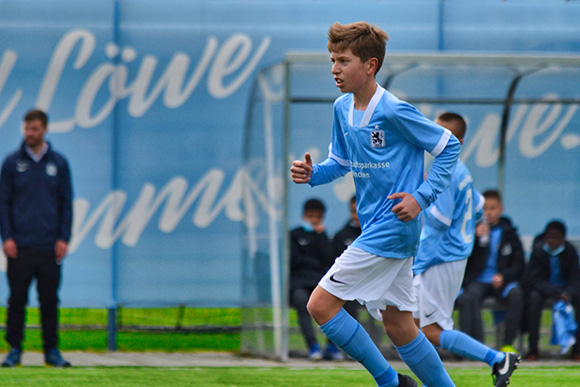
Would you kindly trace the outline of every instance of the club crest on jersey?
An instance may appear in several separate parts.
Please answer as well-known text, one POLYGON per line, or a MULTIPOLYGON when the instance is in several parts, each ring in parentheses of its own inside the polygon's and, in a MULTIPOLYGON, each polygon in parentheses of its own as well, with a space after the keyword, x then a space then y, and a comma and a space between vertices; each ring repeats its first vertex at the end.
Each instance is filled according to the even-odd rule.
POLYGON ((53 177, 57 175, 57 167, 54 163, 50 162, 46 165, 46 171, 47 175, 53 177))
POLYGON ((381 148, 386 146, 385 140, 384 131, 379 129, 378 125, 375 125, 375 130, 371 130, 370 137, 371 143, 371 147, 376 148, 381 148))

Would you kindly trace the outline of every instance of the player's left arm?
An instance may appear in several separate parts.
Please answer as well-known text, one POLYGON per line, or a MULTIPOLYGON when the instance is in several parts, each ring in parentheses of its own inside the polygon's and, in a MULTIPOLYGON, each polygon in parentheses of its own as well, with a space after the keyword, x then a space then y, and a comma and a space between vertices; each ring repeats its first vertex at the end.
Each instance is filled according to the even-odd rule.
POLYGON ((445 191, 440 194, 435 202, 426 209, 423 213, 426 222, 428 222, 434 227, 440 230, 447 230, 452 224, 456 206, 455 199, 457 188, 453 182, 445 191))
POLYGON ((405 212, 411 216, 417 216, 420 211, 426 208, 437 199, 437 195, 441 193, 449 186, 461 148, 461 144, 450 131, 436 124, 422 115, 416 108, 409 104, 401 101, 394 108, 388 118, 395 126, 401 135, 414 145, 429 152, 434 158, 430 172, 416 191, 411 194, 414 202, 403 193, 398 193, 390 196, 403 199, 393 210, 406 201, 405 212))

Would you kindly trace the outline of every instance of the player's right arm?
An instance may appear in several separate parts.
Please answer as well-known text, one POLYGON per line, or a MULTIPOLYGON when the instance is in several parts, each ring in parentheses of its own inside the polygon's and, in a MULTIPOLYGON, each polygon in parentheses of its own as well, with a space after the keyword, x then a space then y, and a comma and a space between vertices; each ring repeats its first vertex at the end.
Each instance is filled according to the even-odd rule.
POLYGON ((295 183, 300 184, 308 183, 312 175, 313 167, 310 153, 306 153, 304 157, 304 161, 298 160, 293 161, 291 168, 290 168, 292 179, 295 183))
POLYGON ((330 157, 320 164, 312 164, 310 153, 306 153, 304 161, 298 160, 294 160, 290 169, 293 181, 298 184, 302 184, 307 183, 313 186, 329 183, 337 178, 342 177, 351 170, 341 164, 331 157, 330 157))
POLYGON ((310 154, 306 153, 303 160, 297 160, 292 163, 291 171, 293 182, 300 184, 308 183, 313 186, 329 183, 336 179, 345 175, 350 171, 350 161, 348 158, 344 136, 338 116, 340 109, 337 103, 343 98, 339 98, 334 105, 334 109, 333 130, 331 143, 329 147, 329 153, 328 157, 324 162, 313 165, 310 154))

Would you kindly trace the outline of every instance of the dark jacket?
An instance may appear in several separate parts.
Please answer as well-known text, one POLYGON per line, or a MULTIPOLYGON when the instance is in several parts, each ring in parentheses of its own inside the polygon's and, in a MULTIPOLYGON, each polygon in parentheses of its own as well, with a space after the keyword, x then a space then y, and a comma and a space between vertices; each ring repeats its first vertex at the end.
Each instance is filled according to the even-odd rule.
POLYGON ((334 254, 331 243, 326 233, 318 233, 305 231, 301 226, 291 231, 291 250, 290 281, 291 289, 306 288, 314 289, 320 280, 333 263, 334 259, 334 254))
MULTIPOLYGON (((502 232, 498 255, 497 269, 499 274, 503 275, 504 279, 504 286, 514 281, 520 280, 525 268, 525 264, 523 250, 521 242, 517 233, 517 229, 512 225, 509 219, 503 217, 499 220, 502 228, 502 232)), ((472 253, 468 259, 463 285, 464 287, 475 280, 483 271, 486 266, 489 255, 489 246, 481 246, 479 239, 476 237, 472 253)))
POLYGON ((534 249, 531 255, 529 264, 524 277, 524 281, 525 287, 529 290, 536 290, 549 297, 559 297, 564 291, 571 295, 576 294, 580 291, 580 276, 579 259, 578 254, 574 246, 568 242, 565 242, 565 248, 563 252, 559 254, 560 267, 562 278, 565 283, 564 287, 555 286, 549 282, 551 272, 550 261, 550 255, 544 250, 542 245, 540 244, 534 249))
POLYGON ((72 215, 72 189, 69 166, 65 158, 60 154, 52 150, 50 143, 47 152, 38 163, 29 156, 23 143, 19 150, 7 156, 3 164, 0 179, 0 230, 3 241, 13 237, 18 247, 28 247, 44 249, 53 249, 57 240, 69 241, 71 233, 72 215))
POLYGON ((333 239, 334 253, 335 257, 339 257, 342 253, 361 233, 361 228, 353 226, 349 221, 341 230, 336 233, 333 239))

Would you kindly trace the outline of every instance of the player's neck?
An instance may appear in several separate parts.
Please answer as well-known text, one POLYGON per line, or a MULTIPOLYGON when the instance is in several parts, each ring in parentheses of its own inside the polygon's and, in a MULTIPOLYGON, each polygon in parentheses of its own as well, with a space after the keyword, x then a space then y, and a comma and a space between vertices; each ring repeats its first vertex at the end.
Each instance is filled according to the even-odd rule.
POLYGON ((377 85, 373 77, 372 81, 367 82, 365 85, 355 92, 353 94, 354 106, 356 110, 360 110, 364 111, 368 106, 370 102, 376 91, 377 85))

